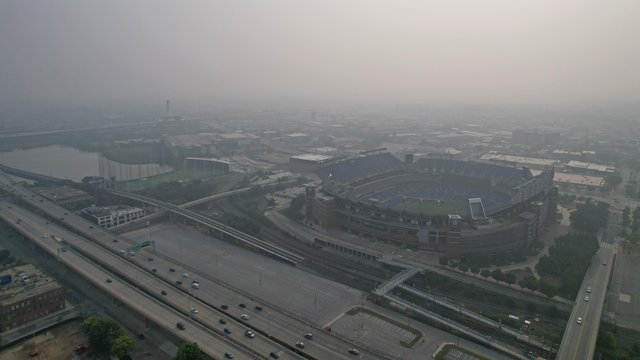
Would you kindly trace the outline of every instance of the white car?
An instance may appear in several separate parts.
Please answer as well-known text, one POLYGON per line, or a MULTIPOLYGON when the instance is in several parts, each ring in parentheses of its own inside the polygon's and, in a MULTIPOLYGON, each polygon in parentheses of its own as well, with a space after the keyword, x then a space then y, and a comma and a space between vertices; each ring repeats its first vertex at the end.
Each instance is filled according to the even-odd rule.
POLYGON ((587 293, 591 293, 592 292, 592 288, 590 287, 589 286, 586 290, 587 293))
POLYGON ((241 317, 243 320, 248 320, 249 318, 250 317, 246 314, 242 314, 241 317))
POLYGON ((194 314, 198 314, 199 311, 196 309, 194 308, 190 311, 194 314))
POLYGON ((188 273, 184 273, 183 272, 182 277, 187 278, 189 277, 189 274, 188 273))
POLYGON ((585 296, 584 300, 585 302, 589 302, 590 299, 589 296, 585 296))
POLYGON ((582 319, 583 318, 579 317, 577 319, 577 324, 582 324, 582 319))

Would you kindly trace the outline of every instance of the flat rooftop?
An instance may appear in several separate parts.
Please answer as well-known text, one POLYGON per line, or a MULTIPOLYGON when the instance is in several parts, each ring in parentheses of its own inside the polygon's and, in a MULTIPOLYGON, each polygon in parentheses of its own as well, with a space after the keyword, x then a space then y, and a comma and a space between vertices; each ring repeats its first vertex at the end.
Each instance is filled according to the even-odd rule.
POLYGON ((609 173, 614 172, 615 168, 606 165, 591 163, 584 162, 572 160, 568 162, 566 166, 578 169, 601 172, 607 172, 609 173))
POLYGON ((605 182, 603 177, 595 176, 587 176, 580 174, 574 174, 568 173, 556 172, 554 175, 554 181, 561 183, 567 183, 577 185, 594 186, 599 187, 603 186, 605 182))
POLYGON ((49 188, 37 187, 31 189, 41 196, 51 201, 56 202, 66 202, 72 200, 82 200, 86 199, 91 198, 91 195, 84 191, 67 186, 61 186, 57 187, 53 187, 49 188))
POLYGON ((486 154, 481 157, 481 160, 498 161, 502 161, 523 164, 543 166, 549 166, 558 165, 559 161, 551 159, 547 159, 527 157, 509 155, 497 154, 486 154))
POLYGON ((17 266, 0 272, 0 277, 10 275, 12 279, 11 283, 0 286, 0 305, 4 306, 12 304, 52 290, 61 287, 58 282, 44 274, 32 264, 17 266))

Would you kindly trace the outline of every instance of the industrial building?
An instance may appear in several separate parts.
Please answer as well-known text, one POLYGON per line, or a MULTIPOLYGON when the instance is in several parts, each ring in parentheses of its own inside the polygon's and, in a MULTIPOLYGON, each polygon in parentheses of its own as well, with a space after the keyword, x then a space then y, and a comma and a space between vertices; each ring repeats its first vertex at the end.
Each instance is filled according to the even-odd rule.
POLYGON ((38 270, 35 266, 29 264, 11 268, 0 273, 0 331, 6 331, 65 309, 65 289, 54 280, 38 270))
POLYGON ((140 208, 123 205, 118 205, 114 206, 98 207, 94 206, 88 207, 81 210, 81 214, 88 219, 101 227, 108 228, 128 223, 145 215, 145 210, 140 208))

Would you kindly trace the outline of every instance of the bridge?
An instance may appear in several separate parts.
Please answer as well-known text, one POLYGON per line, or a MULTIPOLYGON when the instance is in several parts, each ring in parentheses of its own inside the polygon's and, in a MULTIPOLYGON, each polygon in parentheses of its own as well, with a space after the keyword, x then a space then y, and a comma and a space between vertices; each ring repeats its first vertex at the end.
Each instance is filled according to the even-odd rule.
POLYGON ((0 164, 0 170, 13 175, 25 178, 54 183, 61 183, 70 181, 71 180, 62 179, 50 176, 35 173, 24 170, 17 169, 15 168, 0 164))
POLYGON ((206 226, 216 231, 224 237, 231 238, 251 248, 285 262, 294 265, 304 260, 304 258, 298 255, 281 248, 265 241, 244 233, 231 227, 199 214, 181 207, 144 196, 120 191, 111 191, 112 194, 122 197, 153 205, 169 211, 174 214, 181 216, 189 220, 206 226))

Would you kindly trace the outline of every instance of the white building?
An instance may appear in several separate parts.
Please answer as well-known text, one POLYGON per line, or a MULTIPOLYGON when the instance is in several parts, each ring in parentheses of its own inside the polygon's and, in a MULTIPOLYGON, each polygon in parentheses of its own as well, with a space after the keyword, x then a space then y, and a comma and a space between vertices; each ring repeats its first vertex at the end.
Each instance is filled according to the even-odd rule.
POLYGON ((119 205, 115 206, 99 207, 94 206, 88 207, 81 210, 82 215, 89 219, 101 227, 108 228, 128 223, 145 215, 145 211, 140 208, 123 205, 119 205))

